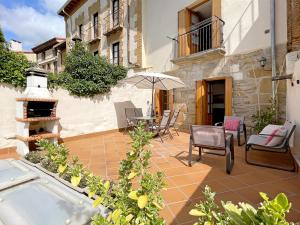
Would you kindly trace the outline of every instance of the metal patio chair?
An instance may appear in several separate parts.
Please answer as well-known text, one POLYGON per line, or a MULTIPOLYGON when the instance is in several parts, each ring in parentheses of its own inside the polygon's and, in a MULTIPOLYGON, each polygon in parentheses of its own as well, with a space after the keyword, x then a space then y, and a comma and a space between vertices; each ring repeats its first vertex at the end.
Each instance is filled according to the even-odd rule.
POLYGON ((226 156, 226 173, 230 174, 234 164, 234 151, 233 138, 233 134, 230 133, 226 134, 224 127, 217 126, 195 125, 191 125, 190 132, 189 154, 189 158, 188 163, 190 167, 192 164, 192 151, 193 147, 199 147, 199 157, 198 161, 202 160, 202 153, 218 155, 222 156, 226 156), (214 150, 214 152, 208 151, 204 151, 204 149, 214 150), (216 152, 220 151, 220 153, 216 152))
POLYGON ((176 133, 179 137, 178 128, 177 126, 176 128, 176 122, 178 118, 180 111, 180 109, 175 109, 170 120, 169 127, 169 129, 173 129, 176 133))
POLYGON ((151 130, 155 133, 160 137, 162 144, 163 142, 163 136, 166 134, 168 134, 172 140, 172 136, 169 130, 170 118, 171 110, 164 110, 163 113, 162 117, 158 125, 156 125, 150 126, 150 130, 151 130))
POLYGON ((229 119, 238 119, 240 122, 239 130, 238 128, 236 131, 232 130, 225 130, 226 134, 227 132, 231 133, 236 134, 238 142, 238 146, 242 146, 242 145, 246 144, 247 140, 247 135, 245 122, 245 118, 244 116, 238 117, 240 116, 225 116, 224 118, 224 122, 220 122, 215 124, 215 126, 224 126, 226 120, 229 119), (241 144, 241 135, 244 134, 244 142, 245 143, 241 144))
POLYGON ((287 129, 287 132, 283 139, 282 143, 276 146, 268 146, 265 144, 267 140, 270 135, 269 134, 265 134, 251 135, 246 145, 245 150, 245 159, 247 163, 252 165, 270 168, 294 172, 297 170, 297 166, 295 161, 292 155, 289 143, 290 139, 292 136, 295 130, 296 126, 293 122, 287 120, 283 126, 287 129), (289 155, 293 161, 293 168, 289 169, 278 166, 267 164, 249 161, 248 157, 248 153, 251 151, 260 151, 278 154, 280 153, 289 155))
POLYGON ((137 117, 143 117, 143 115, 142 108, 134 108, 136 118, 137 117))
POLYGON ((125 113, 127 125, 126 130, 129 128, 131 128, 137 125, 137 121, 133 118, 136 117, 135 110, 135 108, 125 108, 125 113))

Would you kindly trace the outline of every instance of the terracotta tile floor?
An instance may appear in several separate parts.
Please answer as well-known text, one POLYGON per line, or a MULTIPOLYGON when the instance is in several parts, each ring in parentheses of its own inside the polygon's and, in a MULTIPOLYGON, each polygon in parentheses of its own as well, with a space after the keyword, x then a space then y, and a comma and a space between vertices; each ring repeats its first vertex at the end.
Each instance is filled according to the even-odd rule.
MULTIPOLYGON (((188 142, 189 138, 188 134, 180 133, 180 136, 174 136, 173 140, 168 139, 163 144, 156 140, 152 141, 152 150, 153 154, 151 171, 161 170, 165 173, 168 186, 167 190, 161 192, 165 200, 166 206, 161 214, 166 220, 168 224, 176 225, 179 224, 193 224, 195 218, 188 215, 189 210, 202 199, 202 192, 205 185, 209 185, 217 194, 216 199, 225 201, 230 200, 236 203, 242 201, 254 204, 258 204, 261 200, 258 194, 259 191, 263 191, 273 197, 280 192, 285 192, 293 204, 293 210, 289 213, 288 218, 295 222, 300 221, 300 174, 281 171, 248 165, 244 161, 244 147, 239 147, 235 146, 235 163, 231 176, 225 173, 225 157, 210 155, 203 155, 203 162, 194 162, 192 167, 187 167, 188 147, 188 142)), ((117 179, 119 163, 125 156, 126 152, 130 149, 130 139, 128 135, 120 132, 117 132, 69 141, 64 143, 70 150, 71 155, 78 155, 82 162, 91 170, 96 174, 111 179, 117 179)), ((287 160, 283 156, 278 156, 258 154, 254 154, 250 157, 286 164, 287 160)), ((198 154, 195 148, 194 159, 198 154)), ((0 158, 5 158, 1 154, 0 158)))

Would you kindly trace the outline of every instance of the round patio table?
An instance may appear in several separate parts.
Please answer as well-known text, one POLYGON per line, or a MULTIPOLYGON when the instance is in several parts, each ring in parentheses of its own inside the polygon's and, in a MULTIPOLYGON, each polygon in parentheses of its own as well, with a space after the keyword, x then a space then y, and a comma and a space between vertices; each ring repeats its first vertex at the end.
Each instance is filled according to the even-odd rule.
POLYGON ((132 119, 134 119, 138 121, 145 121, 148 128, 149 128, 149 126, 152 122, 152 125, 154 120, 155 122, 156 118, 157 117, 149 116, 144 116, 140 117, 132 117, 132 119))

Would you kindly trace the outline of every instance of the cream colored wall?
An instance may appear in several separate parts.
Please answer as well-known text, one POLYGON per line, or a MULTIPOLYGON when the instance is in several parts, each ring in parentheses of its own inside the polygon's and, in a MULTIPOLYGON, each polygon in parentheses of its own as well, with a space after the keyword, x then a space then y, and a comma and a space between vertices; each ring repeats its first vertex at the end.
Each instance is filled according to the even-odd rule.
MULTIPOLYGON (((125 85, 112 88, 111 93, 93 98, 80 98, 69 95, 67 91, 59 89, 59 90, 53 92, 53 97, 59 99, 57 110, 57 116, 61 118, 60 123, 62 129, 61 134, 62 137, 66 137, 84 134, 121 128, 126 126, 124 108, 129 107, 138 107, 143 108, 143 112, 146 114, 147 100, 151 100, 151 91, 147 90, 137 89, 131 86, 123 86, 125 85)), ((3 147, 15 146, 15 139, 9 139, 14 137, 16 132, 15 112, 16 108, 16 103, 15 98, 21 96, 21 91, 16 91, 15 88, 6 85, 4 86, 0 84, 0 104, 6 107, 1 107, 0 112, 0 122, 1 126, 0 133, 0 152, 3 147)))
POLYGON ((15 99, 21 94, 21 90, 20 89, 16 89, 12 86, 11 85, 3 84, 0 83, 0 102, 1 106, 0 111, 0 148, 6 147, 9 146, 14 146, 15 144, 15 140, 13 139, 16 133, 16 124, 15 120, 16 110, 16 101, 15 99))
MULTIPOLYGON (((227 55, 243 53, 258 49, 263 49, 270 46, 270 33, 265 34, 265 30, 270 29, 270 0, 235 0, 233 5, 231 0, 222 0, 222 18, 225 22, 224 30, 224 42, 226 53, 227 55)), ((286 0, 276 1, 276 44, 287 43, 287 15, 286 8, 287 10, 286 0)))
MULTIPOLYGON (((300 103, 299 105, 300 97, 300 85, 295 81, 300 78, 300 77, 295 77, 294 80, 294 86, 291 86, 291 82, 292 81, 288 80, 287 85, 287 100, 286 98, 287 104, 287 110, 286 108, 287 114, 287 119, 291 121, 294 121, 296 125, 296 128, 294 137, 292 150, 297 158, 299 163, 300 163, 300 113, 299 115, 300 109, 300 103)), ((298 73, 300 76, 300 65, 298 62, 299 66, 297 68, 298 73)))
MULTIPOLYGON (((227 56, 228 55, 243 53, 258 49, 270 47, 270 33, 264 34, 265 30, 270 28, 270 0, 222 0, 221 12, 225 25, 223 31, 224 43, 227 56)), ((174 65, 170 61, 173 55, 172 41, 166 37, 176 37, 178 29, 177 20, 178 22, 177 14, 180 10, 194 2, 196 0, 183 0, 179 1, 167 0, 162 1, 158 0, 145 0, 143 3, 143 38, 145 59, 143 63, 146 67, 150 67, 154 71, 162 72, 174 69, 174 65)), ((277 33, 276 31, 277 44, 283 43, 287 43, 286 20, 286 0, 276 1, 276 23, 277 33)))

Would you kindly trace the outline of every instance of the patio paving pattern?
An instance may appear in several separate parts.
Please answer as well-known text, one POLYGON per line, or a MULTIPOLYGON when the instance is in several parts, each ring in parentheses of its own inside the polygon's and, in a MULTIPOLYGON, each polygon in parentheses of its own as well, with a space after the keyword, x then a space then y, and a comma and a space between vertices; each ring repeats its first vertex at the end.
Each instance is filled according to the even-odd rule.
MULTIPOLYGON (((194 161, 192 167, 187 166, 189 135, 181 132, 179 136, 174 135, 174 139, 168 139, 162 144, 157 138, 152 141, 152 150, 151 169, 153 172, 159 170, 165 173, 168 186, 162 193, 166 205, 161 214, 166 220, 168 224, 174 225, 183 224, 193 224, 196 219, 188 214, 190 209, 203 198, 202 192, 205 185, 209 185, 213 191, 217 192, 216 201, 225 201, 229 200, 235 203, 241 202, 248 202, 252 204, 258 204, 261 200, 258 191, 266 192, 271 198, 281 192, 286 193, 294 207, 288 215, 288 219, 295 222, 300 221, 300 174, 253 166, 246 164, 244 160, 244 146, 241 147, 235 146, 235 163, 231 175, 227 175, 225 171, 225 157, 205 154, 201 162, 194 161)), ((118 170, 120 161, 126 156, 126 152, 130 149, 130 139, 127 134, 120 132, 111 133, 66 140, 65 144, 70 150, 70 155, 78 155, 81 161, 95 174, 102 176, 103 178, 116 180, 118 177, 118 170)), ((264 155, 267 153, 255 154, 250 157, 275 163, 279 162, 283 164, 288 164, 288 160, 284 157, 275 155, 264 155)), ((192 158, 196 159, 198 154, 197 148, 192 158)), ((7 158, 9 153, 5 154, 1 154, 0 158, 7 158)))

